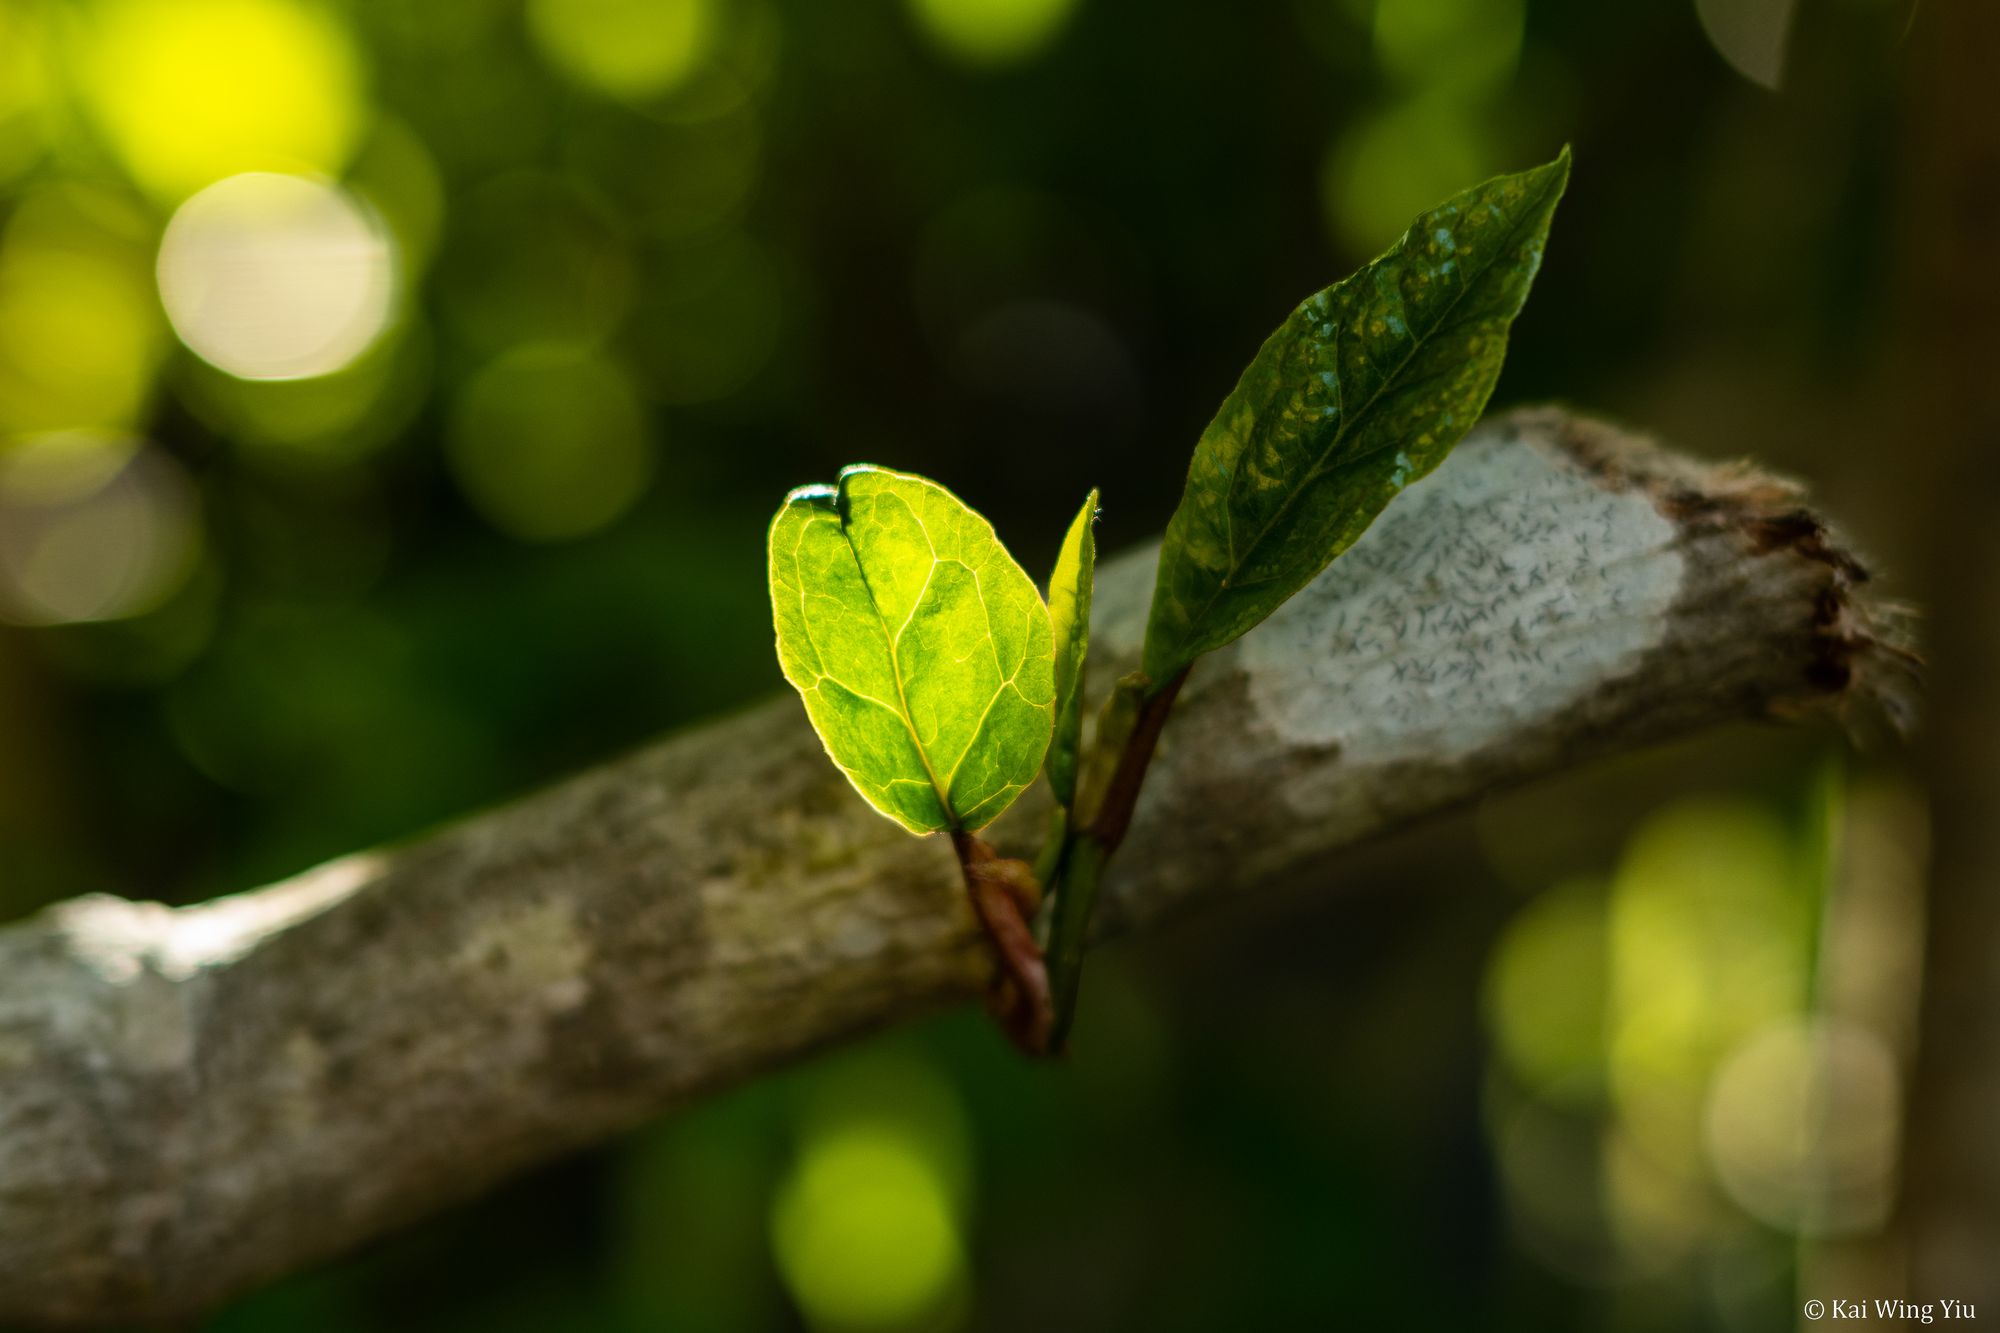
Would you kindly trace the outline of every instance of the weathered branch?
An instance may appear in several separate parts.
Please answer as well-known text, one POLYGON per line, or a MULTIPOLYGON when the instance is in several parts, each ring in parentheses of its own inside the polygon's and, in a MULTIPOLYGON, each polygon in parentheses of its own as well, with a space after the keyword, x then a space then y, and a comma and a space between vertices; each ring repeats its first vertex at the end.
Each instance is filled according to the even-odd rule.
MULTIPOLYGON (((989 971, 945 840, 914 840, 870 812, 824 759, 795 700, 786 698, 674 738, 541 794, 401 847, 356 855, 266 889, 183 910, 102 898, 76 900, 0 932, 0 1321, 96 1323, 183 1318, 548 1159, 832 1042, 976 994, 989 971)), ((1485 425, 1434 478, 1412 489, 1334 569, 1236 647, 1200 663, 1183 697, 1102 906, 1109 930, 1133 930, 1196 901, 1248 892, 1361 839, 1505 784, 1720 720, 1901 704, 1906 670, 1857 587, 1864 575, 1785 486, 1741 469, 1701 467, 1608 429, 1542 410, 1485 425)), ((1092 678, 1100 690, 1136 658, 1153 561, 1139 550, 1103 570, 1092 678)), ((1026 851, 1046 807, 1030 798, 993 831, 1002 848, 1026 851)))

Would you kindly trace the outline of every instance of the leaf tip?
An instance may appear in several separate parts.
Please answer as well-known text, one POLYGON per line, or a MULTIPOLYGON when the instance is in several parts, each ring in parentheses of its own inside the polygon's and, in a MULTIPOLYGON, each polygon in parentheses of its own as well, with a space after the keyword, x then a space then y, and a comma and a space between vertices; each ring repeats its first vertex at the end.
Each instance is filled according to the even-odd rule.
POLYGON ((1573 160, 1572 146, 1566 142, 1554 159, 1540 167, 1531 169, 1527 174, 1531 177, 1542 178, 1548 182, 1549 194, 1558 200, 1565 191, 1570 178, 1573 160))

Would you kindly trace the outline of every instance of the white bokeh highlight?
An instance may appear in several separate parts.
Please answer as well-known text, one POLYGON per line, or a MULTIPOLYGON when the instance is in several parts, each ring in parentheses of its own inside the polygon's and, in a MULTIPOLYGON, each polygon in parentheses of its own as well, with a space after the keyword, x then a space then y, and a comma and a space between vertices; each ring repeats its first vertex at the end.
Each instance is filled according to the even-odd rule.
POLYGON ((250 380, 289 380, 325 375, 343 369, 363 353, 388 326, 394 309, 395 263, 389 235, 369 212, 336 185, 307 177, 258 172, 227 177, 189 198, 170 219, 160 246, 157 275, 162 304, 177 334, 200 358, 229 373, 250 380))
POLYGON ((75 430, 17 440, 0 449, 0 622, 39 626, 113 620, 139 615, 158 607, 186 582, 202 546, 200 514, 194 485, 173 458, 142 439, 75 430))

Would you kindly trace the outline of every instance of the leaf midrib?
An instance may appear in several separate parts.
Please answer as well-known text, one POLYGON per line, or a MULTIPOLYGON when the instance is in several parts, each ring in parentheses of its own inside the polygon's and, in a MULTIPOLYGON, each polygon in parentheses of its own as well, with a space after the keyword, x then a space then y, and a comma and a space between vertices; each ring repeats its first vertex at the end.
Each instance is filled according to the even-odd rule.
MULTIPOLYGON (((836 510, 842 539, 847 545, 884 637, 891 661, 891 671, 897 693, 897 712, 923 767, 949 828, 956 829, 961 825, 945 788, 941 786, 927 750, 914 725, 910 710, 899 654, 900 628, 892 632, 880 605, 865 563, 849 534, 849 508, 843 487, 836 510)), ((931 547, 932 564, 924 586, 912 604, 912 618, 936 571, 939 562, 927 528, 912 510, 912 516, 931 547)))
MULTIPOLYGON (((1018 680, 1019 670, 1002 678, 975 723, 964 751, 959 755, 946 779, 941 782, 926 746, 914 726, 899 655, 901 631, 909 626, 942 561, 922 517, 900 496, 893 497, 908 510, 931 551, 931 568, 902 625, 891 631, 868 574, 867 566, 848 534, 849 520, 844 491, 836 511, 842 537, 846 541, 886 642, 897 692, 897 714, 912 742, 949 828, 963 828, 964 820, 951 801, 949 783, 955 780, 957 770, 975 747, 998 700, 1018 680)), ((992 624, 992 608, 985 595, 978 569, 956 560, 972 576, 987 623, 987 643, 995 655, 996 672, 1000 669, 997 640, 992 624)))

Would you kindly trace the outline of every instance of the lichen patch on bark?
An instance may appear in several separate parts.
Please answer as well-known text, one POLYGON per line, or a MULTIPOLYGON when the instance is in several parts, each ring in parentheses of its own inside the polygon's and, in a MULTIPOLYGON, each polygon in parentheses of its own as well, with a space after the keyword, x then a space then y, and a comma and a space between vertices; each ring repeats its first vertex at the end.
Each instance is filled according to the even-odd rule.
POLYGON ((1662 637, 1684 573, 1674 525, 1642 494, 1608 489, 1557 450, 1514 433, 1481 433, 1463 446, 1448 487, 1425 482, 1412 487, 1307 595, 1293 599, 1243 641, 1239 658, 1256 718, 1286 745, 1338 745, 1348 764, 1380 764, 1419 754, 1442 761, 1477 752, 1507 734, 1563 710, 1634 667, 1662 637))
POLYGON ((515 911, 483 921, 479 930, 465 940, 454 962, 473 982, 506 990, 545 1012, 560 1013, 583 1005, 589 994, 587 971, 592 955, 591 941, 580 928, 572 905, 554 900, 534 902, 515 911))

